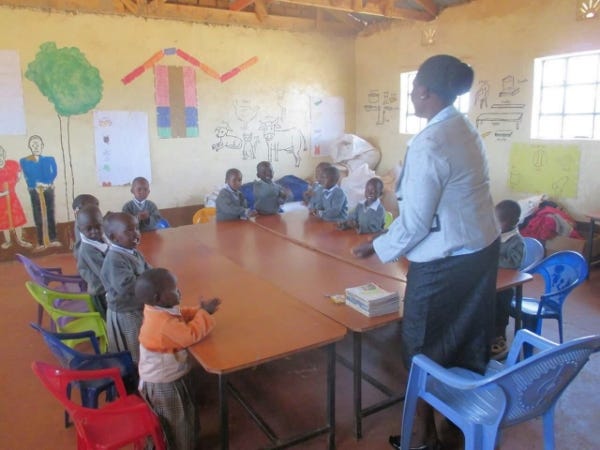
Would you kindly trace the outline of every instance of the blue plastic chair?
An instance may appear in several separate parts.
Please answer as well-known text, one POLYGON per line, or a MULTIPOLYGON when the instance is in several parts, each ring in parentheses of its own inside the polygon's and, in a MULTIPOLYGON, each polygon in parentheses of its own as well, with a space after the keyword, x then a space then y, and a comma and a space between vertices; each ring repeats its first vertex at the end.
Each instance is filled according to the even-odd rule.
MULTIPOLYGON (((524 297, 522 301, 521 314, 524 328, 541 335, 543 319, 554 319, 558 321, 559 337, 560 343, 564 342, 562 313, 563 305, 569 293, 586 279, 588 271, 588 266, 583 256, 575 251, 561 251, 551 255, 529 269, 527 273, 540 275, 544 278, 545 290, 539 299, 524 297)), ((512 301, 510 314, 514 317, 516 313, 514 300, 512 301)))
POLYGON ((157 229, 170 228, 170 224, 169 223, 166 219, 162 218, 156 224, 157 229))
POLYGON ((600 335, 581 338, 559 345, 526 330, 519 330, 511 347, 505 365, 493 360, 485 376, 460 368, 444 368, 424 355, 416 355, 412 361, 404 406, 401 440, 401 448, 409 448, 417 402, 419 398, 425 401, 459 427, 465 435, 465 450, 494 450, 500 430, 539 417, 543 418, 544 449, 549 450, 554 449, 554 408, 559 397, 587 362, 591 354, 600 349, 600 335), (518 361, 521 348, 525 343, 541 350, 533 357, 518 361))
MULTIPOLYGON (((110 368, 119 368, 127 392, 131 393, 136 392, 138 378, 137 369, 133 362, 130 352, 126 351, 115 353, 100 353, 98 341, 93 331, 85 331, 77 333, 56 333, 48 331, 33 323, 29 323, 31 327, 38 331, 53 354, 63 367, 74 370, 94 370, 110 368), (94 353, 84 353, 67 346, 64 341, 88 339, 94 353)), ((107 401, 111 401, 116 397, 115 384, 109 379, 80 382, 77 386, 80 390, 82 405, 86 407, 97 408, 99 396, 105 391, 107 401)), ((65 412, 65 427, 69 426, 69 414, 65 412)), ((72 385, 67 388, 67 397, 70 398, 72 385)))
POLYGON ((542 243, 538 240, 532 237, 524 237, 525 250, 523 260, 519 269, 521 271, 527 272, 536 265, 543 259, 545 254, 545 250, 542 243))

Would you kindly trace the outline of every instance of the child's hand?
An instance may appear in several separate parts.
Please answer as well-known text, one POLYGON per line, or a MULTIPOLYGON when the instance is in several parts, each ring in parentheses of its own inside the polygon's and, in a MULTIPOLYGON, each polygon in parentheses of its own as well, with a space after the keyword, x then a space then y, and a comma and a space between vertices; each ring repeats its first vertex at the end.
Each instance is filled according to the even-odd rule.
POLYGON ((318 212, 317 209, 312 208, 309 210, 310 214, 310 215, 317 216, 318 216, 318 212))
POLYGON ((149 217, 149 212, 147 211, 140 211, 138 214, 138 220, 140 221, 147 220, 149 217))
POLYGON ((205 310, 206 311, 210 314, 214 314, 218 309, 219 305, 221 304, 221 300, 217 298, 212 298, 214 299, 206 300, 200 300, 200 308, 205 310))
POLYGON ((252 209, 250 209, 247 214, 247 217, 254 217, 258 215, 258 212, 256 210, 252 209))
POLYGON ((341 230, 345 230, 349 228, 349 222, 342 221, 337 223, 337 229, 341 230))

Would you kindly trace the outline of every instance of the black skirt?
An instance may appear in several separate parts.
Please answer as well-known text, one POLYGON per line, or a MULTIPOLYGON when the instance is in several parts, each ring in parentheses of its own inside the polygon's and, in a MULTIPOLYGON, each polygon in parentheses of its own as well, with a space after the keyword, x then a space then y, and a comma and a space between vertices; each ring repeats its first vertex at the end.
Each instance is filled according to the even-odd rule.
POLYGON ((492 244, 477 253, 449 257, 425 263, 411 263, 407 276, 407 288, 405 293, 402 332, 403 360, 407 370, 414 355, 422 353, 446 368, 456 366, 483 373, 489 360, 489 345, 493 332, 496 286, 499 252, 499 239, 492 244))

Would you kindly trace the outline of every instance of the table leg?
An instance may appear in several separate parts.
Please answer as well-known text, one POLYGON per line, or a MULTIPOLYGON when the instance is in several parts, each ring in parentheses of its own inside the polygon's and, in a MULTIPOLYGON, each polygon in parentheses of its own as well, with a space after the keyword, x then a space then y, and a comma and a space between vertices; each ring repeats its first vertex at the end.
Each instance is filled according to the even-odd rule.
POLYGON ((221 450, 229 450, 228 429, 228 413, 227 390, 227 376, 223 374, 219 374, 219 405, 220 427, 220 432, 221 450))
POLYGON ((516 336, 518 330, 522 327, 522 308, 523 290, 523 286, 524 285, 520 284, 515 287, 515 328, 514 332, 516 336))
POLYGON ((335 449, 335 381, 336 375, 335 344, 330 344, 327 349, 327 408, 328 426, 329 430, 328 449, 333 450, 335 449))
POLYGON ((354 399, 355 427, 355 435, 356 439, 362 438, 362 337, 361 333, 352 331, 353 339, 353 377, 354 399))
POLYGON ((588 238, 588 253, 587 257, 588 269, 588 273, 586 279, 589 279, 592 260, 593 252, 593 241, 595 224, 595 220, 594 218, 590 218, 590 228, 588 238))

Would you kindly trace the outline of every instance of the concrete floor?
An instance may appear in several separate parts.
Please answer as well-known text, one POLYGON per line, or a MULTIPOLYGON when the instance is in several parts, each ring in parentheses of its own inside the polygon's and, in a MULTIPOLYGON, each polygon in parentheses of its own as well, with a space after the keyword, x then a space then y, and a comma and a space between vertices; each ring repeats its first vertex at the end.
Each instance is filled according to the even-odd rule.
MULTIPOLYGON (((0 317, 0 349, 3 361, 0 371, 3 380, 0 390, 0 449, 76 449, 75 430, 63 428, 62 410, 58 402, 45 391, 30 369, 32 360, 55 361, 41 339, 27 324, 36 318, 37 306, 23 287, 27 278, 23 267, 17 262, 0 263, 0 281, 4 310, 0 317)), ((289 437, 325 423, 325 352, 316 350, 244 371, 231 377, 232 382, 267 420, 275 432, 282 437, 289 437)), ((596 354, 562 396, 556 410, 556 449, 600 449, 600 436, 594 430, 600 421, 600 356, 596 354)), ((363 419, 363 439, 357 440, 353 436, 352 383, 351 372, 339 362, 336 366, 336 445, 341 450, 367 449, 372 450, 389 449, 388 435, 399 433, 402 405, 397 404, 363 419)), ((399 392, 403 390, 404 380, 401 374, 398 351, 399 325, 392 325, 364 337, 363 351, 366 371, 399 392)), ((576 289, 567 301, 564 312, 566 340, 600 332, 600 269, 592 269, 591 279, 576 289)), ((217 378, 198 369, 198 378, 201 394, 202 450, 218 449, 217 378)), ((230 399, 230 449, 247 450, 269 447, 269 441, 235 400, 230 399)), ((541 421, 534 420, 505 431, 499 449, 543 449, 541 421)), ((61 266, 66 273, 75 273, 74 262, 70 254, 45 256, 36 260, 41 266, 61 266)), ((367 383, 363 383, 363 405, 383 399, 383 395, 367 383)), ((326 437, 319 437, 294 448, 307 450, 326 449, 326 437)), ((551 321, 544 328, 544 337, 557 340, 556 324, 551 321)), ((534 295, 542 289, 539 279, 525 286, 525 295, 534 295)), ((351 355, 351 341, 347 338, 338 345, 338 354, 351 355)))

